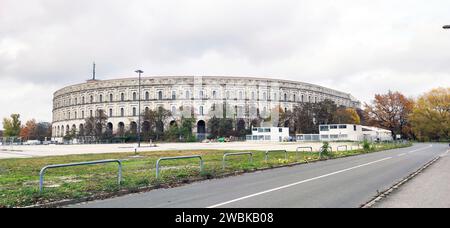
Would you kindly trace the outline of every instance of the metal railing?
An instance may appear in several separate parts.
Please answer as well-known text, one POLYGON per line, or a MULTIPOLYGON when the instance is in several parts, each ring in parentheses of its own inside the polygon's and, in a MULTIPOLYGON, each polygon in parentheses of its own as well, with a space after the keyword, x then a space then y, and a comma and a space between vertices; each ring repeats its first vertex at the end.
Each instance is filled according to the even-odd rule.
POLYGON ((284 152, 285 154, 285 158, 287 161, 288 157, 288 153, 287 150, 267 150, 265 153, 265 159, 266 163, 268 161, 268 157, 269 153, 284 152))
POLYGON ((200 160, 200 172, 204 171, 203 170, 203 161, 202 156, 198 155, 191 155, 193 156, 188 156, 170 157, 164 157, 157 160, 156 165, 156 179, 159 179, 160 169, 160 162, 164 160, 177 160, 186 159, 199 158, 200 160))
POLYGON ((237 156, 246 155, 250 155, 250 163, 253 163, 253 153, 251 152, 244 152, 240 153, 226 153, 223 155, 222 166, 224 171, 226 167, 226 158, 229 156, 237 156))
POLYGON ((348 151, 348 145, 339 145, 341 146, 337 146, 337 151, 341 151, 338 149, 343 148, 345 147, 345 151, 348 151))
POLYGON ((61 168, 66 167, 70 167, 88 165, 102 164, 109 163, 118 163, 118 183, 119 187, 121 185, 122 175, 122 161, 120 160, 102 160, 98 161, 94 161, 86 162, 75 163, 65 164, 51 165, 43 167, 40 172, 39 190, 41 194, 43 192, 45 171, 49 169, 61 168))

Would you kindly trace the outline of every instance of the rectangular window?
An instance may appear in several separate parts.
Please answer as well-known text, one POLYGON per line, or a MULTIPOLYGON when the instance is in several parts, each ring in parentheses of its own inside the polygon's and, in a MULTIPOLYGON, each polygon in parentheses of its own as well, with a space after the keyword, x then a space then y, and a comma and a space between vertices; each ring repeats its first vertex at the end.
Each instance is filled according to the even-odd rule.
POLYGON ((329 126, 320 126, 320 131, 329 131, 329 126))
POLYGON ((336 125, 332 125, 331 124, 330 129, 338 129, 338 126, 336 125))
POLYGON ((347 129, 347 125, 339 125, 339 129, 347 129))
POLYGON ((172 91, 172 100, 176 100, 176 91, 172 91))

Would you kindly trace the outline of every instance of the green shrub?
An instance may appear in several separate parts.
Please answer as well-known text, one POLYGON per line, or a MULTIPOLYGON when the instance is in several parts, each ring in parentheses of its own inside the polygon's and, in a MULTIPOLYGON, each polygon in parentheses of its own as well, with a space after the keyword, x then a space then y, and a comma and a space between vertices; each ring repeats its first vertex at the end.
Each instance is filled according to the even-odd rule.
POLYGON ((188 136, 187 142, 197 142, 197 138, 193 135, 192 134, 189 138, 188 136))
POLYGON ((364 151, 368 152, 369 151, 373 150, 373 148, 370 142, 366 139, 363 141, 363 147, 364 151))
POLYGON ((331 154, 329 143, 330 142, 323 142, 323 146, 321 148, 322 153, 321 154, 322 157, 329 157, 331 154))

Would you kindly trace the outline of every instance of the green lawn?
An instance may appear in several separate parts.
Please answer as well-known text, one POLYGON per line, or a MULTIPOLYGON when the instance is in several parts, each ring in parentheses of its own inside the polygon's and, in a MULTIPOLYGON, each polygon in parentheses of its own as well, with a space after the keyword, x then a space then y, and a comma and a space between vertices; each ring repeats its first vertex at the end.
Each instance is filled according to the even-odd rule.
MULTIPOLYGON (((186 182, 195 178, 212 178, 236 172, 248 172, 260 169, 280 166, 319 159, 318 153, 302 153, 297 157, 296 152, 289 152, 289 160, 284 160, 284 153, 276 153, 270 154, 269 160, 265 163, 263 151, 254 151, 253 163, 249 162, 248 156, 227 157, 227 167, 225 171, 222 170, 222 160, 223 154, 230 151, 205 151, 177 151, 140 153, 141 158, 129 158, 135 154, 128 153, 80 155, 0 160, 0 207, 20 207, 68 199, 75 199, 94 196, 104 193, 113 193, 121 189, 132 190, 144 187, 157 187, 186 182), (121 186, 117 187, 117 163, 52 169, 46 171, 44 192, 39 194, 39 172, 41 168, 47 165, 100 160, 106 159, 123 159, 123 181, 121 186), (193 159, 173 161, 162 161, 161 166, 161 175, 158 181, 155 176, 155 166, 157 159, 163 157, 182 156, 187 155, 202 155, 204 162, 204 171, 200 173, 198 159, 193 159)), ((361 150, 356 151, 334 152, 331 158, 336 158, 367 153, 361 150)), ((372 152, 410 146, 410 145, 381 144, 372 152)))

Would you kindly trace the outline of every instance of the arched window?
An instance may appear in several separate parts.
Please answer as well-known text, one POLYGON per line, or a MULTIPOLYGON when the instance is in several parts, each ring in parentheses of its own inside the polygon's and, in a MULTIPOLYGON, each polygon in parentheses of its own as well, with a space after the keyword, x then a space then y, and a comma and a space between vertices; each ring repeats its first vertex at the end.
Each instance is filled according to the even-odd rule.
POLYGON ((137 108, 133 107, 133 116, 136 116, 137 114, 136 109, 137 108))
POLYGON ((148 113, 150 110, 148 107, 145 107, 145 113, 148 113))
POLYGON ((213 95, 212 93, 213 97, 213 99, 217 99, 217 92, 215 91, 213 91, 213 95))
POLYGON ((93 103, 94 101, 94 97, 92 96, 90 96, 90 103, 93 103))
POLYGON ((137 96, 136 92, 133 92, 133 101, 136 101, 137 100, 137 96))
POLYGON ((125 100, 125 96, 124 93, 121 93, 121 101, 124 101, 125 100))
POLYGON ((284 95, 284 101, 286 102, 288 99, 286 92, 284 95))
POLYGON ((82 97, 82 104, 85 104, 85 97, 82 97))
POLYGON ((122 108, 121 107, 120 112, 121 117, 124 117, 124 108, 122 108))
POLYGON ((243 100, 243 92, 241 90, 239 93, 239 99, 242 100, 243 100))
POLYGON ((113 102, 113 94, 110 94, 109 97, 110 102, 113 102))
POLYGON ((164 92, 160 91, 158 93, 158 99, 161 100, 163 99, 163 93, 164 92))
POLYGON ((100 103, 103 102, 103 95, 99 95, 99 101, 100 103))
POLYGON ((109 117, 113 117, 113 109, 109 109, 109 117))
POLYGON ((176 100, 176 91, 172 91, 172 100, 176 100))
POLYGON ((146 92, 145 95, 145 100, 149 100, 149 92, 146 92))

